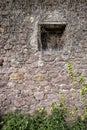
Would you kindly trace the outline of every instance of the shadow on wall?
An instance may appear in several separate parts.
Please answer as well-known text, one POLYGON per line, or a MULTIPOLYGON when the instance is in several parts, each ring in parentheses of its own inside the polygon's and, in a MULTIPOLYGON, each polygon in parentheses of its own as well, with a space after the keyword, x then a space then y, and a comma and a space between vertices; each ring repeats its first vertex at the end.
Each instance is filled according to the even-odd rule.
POLYGON ((4 81, 0 81, 0 88, 6 87, 7 83, 4 81))
POLYGON ((0 66, 3 66, 4 60, 3 58, 0 58, 0 66))

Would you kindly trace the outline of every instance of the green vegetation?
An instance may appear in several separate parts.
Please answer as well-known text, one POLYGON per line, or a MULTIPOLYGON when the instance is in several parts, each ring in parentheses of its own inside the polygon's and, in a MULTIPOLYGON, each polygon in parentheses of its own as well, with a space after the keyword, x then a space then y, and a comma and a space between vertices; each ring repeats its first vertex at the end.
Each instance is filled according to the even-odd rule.
POLYGON ((73 122, 69 122, 69 123, 65 120, 66 118, 67 109, 65 107, 62 103, 59 105, 56 104, 58 103, 52 103, 51 108, 51 114, 49 115, 48 116, 44 109, 45 108, 41 107, 37 110, 39 111, 34 111, 36 112, 32 115, 24 115, 16 113, 9 113, 6 115, 1 117, 0 120, 0 130, 55 130, 53 129, 58 130, 87 130, 87 118, 85 117, 83 121, 81 117, 79 117, 75 120, 73 122))
POLYGON ((8 113, 7 115, 3 116, 2 117, 1 122, 2 130, 26 130, 27 127, 29 122, 29 117, 26 115, 24 115, 16 113, 8 113))
POLYGON ((39 111, 35 112, 32 116, 28 115, 27 116, 25 115, 20 114, 16 113, 8 113, 7 115, 3 116, 1 120, 0 121, 0 128, 1 126, 0 130, 55 130, 53 129, 58 130, 86 130, 86 117, 84 121, 79 117, 77 117, 79 118, 71 123, 67 123, 65 119, 66 115, 66 112, 62 105, 61 106, 57 108, 53 108, 53 110, 52 110, 50 115, 47 115, 45 111, 39 111))
POLYGON ((75 90, 77 91, 76 86, 75 87, 76 83, 80 85, 81 86, 80 90, 80 94, 83 106, 83 114, 82 119, 83 121, 86 116, 87 118, 87 106, 86 102, 87 88, 87 81, 86 83, 82 75, 80 75, 77 77, 76 77, 73 69, 72 64, 71 62, 67 62, 68 72, 70 76, 72 81, 72 85, 75 90))

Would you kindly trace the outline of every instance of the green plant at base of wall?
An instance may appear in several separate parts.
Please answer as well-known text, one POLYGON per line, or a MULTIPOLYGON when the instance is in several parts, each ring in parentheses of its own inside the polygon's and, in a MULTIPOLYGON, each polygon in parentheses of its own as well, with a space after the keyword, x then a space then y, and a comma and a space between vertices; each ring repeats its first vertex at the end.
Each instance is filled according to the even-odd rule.
POLYGON ((2 130, 27 130, 25 129, 29 126, 28 125, 29 116, 16 113, 8 113, 7 115, 3 117, 3 125, 2 130))
POLYGON ((83 121, 81 117, 79 117, 75 120, 71 122, 67 122, 66 119, 66 115, 67 111, 63 104, 61 103, 59 107, 57 104, 53 103, 51 107, 53 107, 53 108, 50 114, 48 115, 45 110, 43 111, 38 111, 40 110, 35 111, 33 115, 24 115, 17 113, 8 113, 7 115, 3 116, 2 117, 0 121, 3 122, 2 128, 0 128, 0 130, 87 130, 87 119, 86 117, 83 121))

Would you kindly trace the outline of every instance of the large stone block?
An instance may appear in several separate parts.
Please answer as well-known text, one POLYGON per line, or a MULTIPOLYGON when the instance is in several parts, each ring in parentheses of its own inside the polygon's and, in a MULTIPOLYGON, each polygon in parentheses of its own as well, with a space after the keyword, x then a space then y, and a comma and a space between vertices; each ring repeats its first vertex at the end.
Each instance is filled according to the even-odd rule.
POLYGON ((44 75, 40 73, 37 74, 32 77, 32 80, 39 81, 41 81, 45 79, 44 75))
POLYGON ((44 93, 42 92, 36 92, 35 91, 34 96, 36 99, 37 100, 42 100, 44 97, 44 93))
POLYGON ((24 74, 22 72, 18 72, 16 73, 11 73, 9 77, 11 81, 12 80, 20 80, 24 79, 24 74))

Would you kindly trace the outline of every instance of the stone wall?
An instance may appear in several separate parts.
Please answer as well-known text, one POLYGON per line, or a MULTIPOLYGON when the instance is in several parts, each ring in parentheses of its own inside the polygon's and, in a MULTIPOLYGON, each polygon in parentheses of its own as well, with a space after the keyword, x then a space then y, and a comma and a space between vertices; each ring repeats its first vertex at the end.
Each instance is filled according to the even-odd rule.
POLYGON ((70 78, 68 74, 66 63, 67 61, 71 61, 77 77, 81 73, 87 81, 87 1, 85 0, 46 0, 42 1, 36 0, 0 0, 0 113, 6 113, 9 111, 13 111, 18 110, 24 113, 31 113, 35 110, 40 106, 44 106, 49 113, 49 108, 52 102, 58 101, 59 103, 61 100, 61 95, 59 92, 63 91, 66 99, 66 102, 70 108, 77 106, 82 107, 81 98, 79 92, 80 86, 76 86, 77 91, 73 90, 70 78), (66 23, 65 34, 64 44, 62 50, 38 50, 38 33, 39 31, 38 26, 39 22, 55 22, 55 21, 62 24, 64 22, 66 23))

